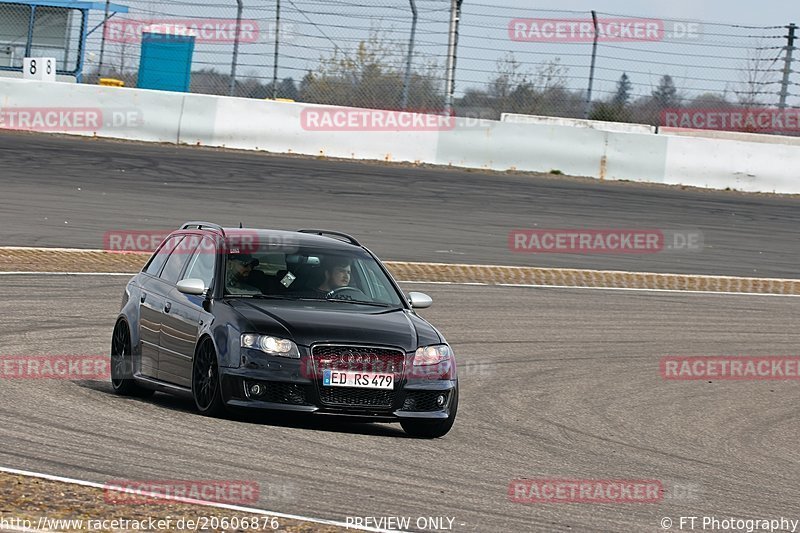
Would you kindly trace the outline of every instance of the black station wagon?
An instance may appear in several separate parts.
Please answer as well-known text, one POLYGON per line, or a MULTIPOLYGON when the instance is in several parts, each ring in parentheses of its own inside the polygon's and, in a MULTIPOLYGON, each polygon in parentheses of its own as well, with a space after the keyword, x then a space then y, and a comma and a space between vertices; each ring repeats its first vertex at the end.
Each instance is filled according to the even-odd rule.
POLYGON ((188 222, 167 237, 143 268, 127 285, 112 339, 112 383, 117 394, 147 396, 157 391, 192 397, 199 412, 216 417, 231 409, 248 408, 315 414, 344 415, 367 421, 398 421, 409 435, 428 438, 442 437, 452 428, 457 412, 459 393, 454 353, 440 332, 414 310, 432 305, 429 296, 415 291, 405 295, 380 260, 350 235, 324 230, 281 231, 228 228, 205 222, 188 222))

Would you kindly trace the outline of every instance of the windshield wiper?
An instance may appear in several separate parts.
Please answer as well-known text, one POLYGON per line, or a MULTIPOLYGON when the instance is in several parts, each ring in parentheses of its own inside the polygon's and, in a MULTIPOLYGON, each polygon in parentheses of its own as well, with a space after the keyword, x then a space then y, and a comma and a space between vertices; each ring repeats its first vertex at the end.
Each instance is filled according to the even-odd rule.
POLYGON ((389 304, 356 300, 340 299, 334 298, 326 299, 326 301, 335 302, 363 305, 373 306, 380 307, 389 307, 389 304))
POLYGON ((251 294, 243 294, 241 295, 228 295, 230 296, 242 298, 263 299, 298 301, 307 301, 330 302, 345 303, 371 306, 375 307, 388 308, 393 307, 389 304, 357 300, 353 300, 333 298, 323 298, 303 297, 283 295, 251 294))
POLYGON ((277 295, 255 294, 244 294, 240 295, 234 295, 232 296, 244 298, 263 299, 288 300, 296 300, 299 298, 289 296, 277 295))

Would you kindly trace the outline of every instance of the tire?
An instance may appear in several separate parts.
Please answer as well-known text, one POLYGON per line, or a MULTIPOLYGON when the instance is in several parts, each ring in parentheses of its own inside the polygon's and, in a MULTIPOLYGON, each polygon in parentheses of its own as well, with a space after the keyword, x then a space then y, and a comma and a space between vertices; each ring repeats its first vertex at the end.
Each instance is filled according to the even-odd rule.
POLYGON ((221 392, 221 383, 217 358, 215 349, 211 340, 207 338, 199 345, 194 357, 192 375, 192 394, 198 411, 205 416, 216 417, 223 416, 226 412, 221 392))
POLYGON ((441 437, 447 434, 451 429, 455 421, 458 407, 458 395, 459 397, 458 386, 454 390, 454 396, 451 403, 449 416, 445 419, 432 421, 426 420, 409 419, 401 420, 401 425, 404 431, 410 436, 418 438, 432 439, 441 437))
POLYGON ((133 363, 130 330, 125 320, 119 320, 116 325, 112 336, 111 357, 111 379, 114 392, 119 395, 146 398, 151 397, 156 391, 139 386, 133 378, 133 363))

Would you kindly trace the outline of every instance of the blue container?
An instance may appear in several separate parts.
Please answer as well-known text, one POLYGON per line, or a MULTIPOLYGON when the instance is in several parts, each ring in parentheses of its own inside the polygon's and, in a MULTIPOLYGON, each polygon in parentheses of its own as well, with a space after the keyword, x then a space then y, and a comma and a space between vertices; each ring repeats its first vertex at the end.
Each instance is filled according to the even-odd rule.
POLYGON ((195 37, 190 35, 177 35, 169 33, 156 33, 147 31, 142 33, 141 53, 139 66, 137 87, 141 88, 180 92, 188 92, 190 87, 191 68, 195 37))

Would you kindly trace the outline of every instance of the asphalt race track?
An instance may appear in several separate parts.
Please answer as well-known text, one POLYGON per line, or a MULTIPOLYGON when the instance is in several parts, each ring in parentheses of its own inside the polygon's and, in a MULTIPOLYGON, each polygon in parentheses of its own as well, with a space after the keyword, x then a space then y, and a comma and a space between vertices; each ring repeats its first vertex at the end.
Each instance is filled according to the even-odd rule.
MULTIPOLYGON (((659 531, 661 517, 698 516, 799 519, 796 492, 800 479, 800 423, 797 381, 666 382, 659 376, 658 359, 667 354, 797 354, 799 298, 563 289, 535 289, 425 284, 403 286, 433 295, 435 306, 425 312, 452 342, 460 362, 462 394, 458 421, 449 436, 433 441, 408 439, 396 425, 339 424, 324 419, 296 420, 255 416, 226 421, 194 415, 189 403, 159 394, 145 401, 116 397, 105 382, 4 381, 0 386, 0 465, 102 482, 112 479, 251 479, 261 484, 261 508, 343 521, 348 516, 455 516, 454 531, 659 531), (508 501, 507 490, 512 478, 657 479, 676 489, 660 503, 594 504, 519 504, 508 501)), ((0 277, 0 343, 4 354, 101 354, 107 351, 125 277, 10 275, 0 277)))
POLYGON ((252 153, 6 132, 0 134, 0 245, 102 248, 104 233, 117 230, 170 230, 185 221, 202 218, 228 225, 281 228, 318 227, 352 232, 384 259, 432 262, 540 266, 789 278, 797 277, 796 259, 800 253, 800 198, 742 194, 548 176, 517 175, 328 160, 252 153), (654 229, 703 232, 705 248, 700 252, 665 252, 641 255, 591 255, 517 254, 508 249, 508 234, 513 229, 654 229))

